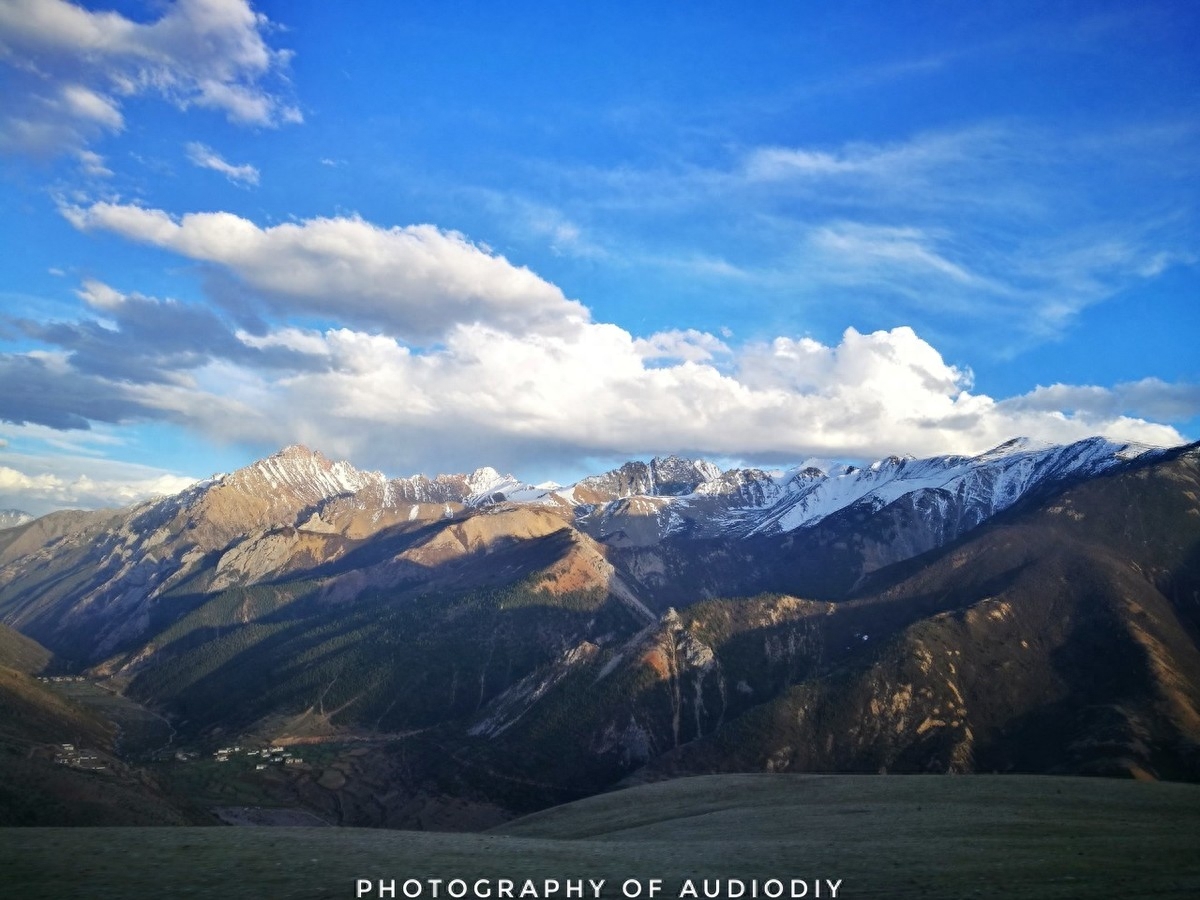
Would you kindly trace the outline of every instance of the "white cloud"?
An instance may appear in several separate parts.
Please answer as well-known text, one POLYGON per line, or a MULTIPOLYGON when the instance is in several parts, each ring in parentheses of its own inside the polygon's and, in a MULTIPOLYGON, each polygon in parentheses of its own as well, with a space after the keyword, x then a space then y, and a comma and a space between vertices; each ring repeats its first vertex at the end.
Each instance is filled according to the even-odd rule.
POLYGON ((77 296, 92 308, 104 311, 110 311, 120 308, 127 299, 125 295, 108 285, 94 279, 85 279, 80 290, 76 291, 77 296))
POLYGON ((63 508, 119 507, 152 497, 173 494, 194 483, 194 479, 143 466, 75 456, 50 456, 34 458, 16 455, 7 455, 0 459, 0 507, 21 509, 36 515, 63 508))
POLYGON ((124 127, 124 120, 114 101, 109 99, 82 85, 70 84, 63 86, 61 94, 63 106, 66 112, 71 116, 90 121, 108 130, 119 131, 124 127))
POLYGON ((88 176, 107 178, 113 175, 112 170, 107 167, 102 156, 92 151, 86 150, 80 150, 77 154, 81 168, 88 176))
POLYGON ((186 145, 188 159, 195 165, 202 168, 207 168, 225 175, 232 182, 250 185, 258 185, 260 177, 259 169, 249 164, 234 165, 228 162, 208 146, 198 142, 191 142, 186 145))
POLYGON ((225 212, 189 214, 177 219, 164 212, 131 205, 97 203, 87 208, 66 207, 63 214, 79 229, 110 231, 193 259, 222 266, 261 296, 270 309, 280 315, 315 314, 355 327, 382 328, 409 341, 435 339, 457 322, 481 322, 516 332, 570 330, 588 319, 587 309, 526 268, 519 267, 473 243, 460 234, 429 225, 383 228, 358 218, 321 218, 263 228, 238 216, 225 212))
POLYGON ((1111 388, 1093 385, 1073 385, 1057 384, 1039 387, 1024 395, 1005 402, 1013 409, 1040 411, 1068 411, 1077 415, 1095 418, 1112 417, 1126 414, 1162 419, 1184 420, 1200 416, 1200 385, 1181 383, 1170 384, 1157 378, 1145 378, 1138 381, 1118 384, 1111 388))
MULTIPOLYGON (((679 451, 743 458, 870 457, 891 453, 978 452, 1018 435, 1064 442, 1098 433, 1162 444, 1182 443, 1179 432, 1140 417, 1175 419, 1156 385, 1120 389, 1139 402, 1100 403, 1090 388, 1049 388, 1020 399, 974 394, 970 370, 947 363, 939 351, 909 326, 864 333, 848 328, 836 345, 790 335, 736 347, 708 332, 672 330, 638 338, 617 325, 592 322, 586 307, 566 299, 557 287, 458 235, 425 225, 386 229, 357 218, 316 219, 264 228, 227 212, 174 217, 158 209, 100 203, 62 211, 80 229, 105 230, 223 268, 262 297, 270 316, 265 330, 214 333, 224 348, 169 379, 120 385, 118 398, 143 417, 168 419, 219 441, 281 446, 300 439, 382 468, 471 467, 485 462, 510 468, 536 458, 559 464, 590 456, 679 451), (291 353, 259 368, 254 356, 229 351, 230 338, 248 349, 291 353), (316 315, 334 324, 327 328, 300 327, 298 320, 316 315), (1092 401, 1065 406, 1078 394, 1092 401)), ((825 254, 863 257, 986 292, 988 282, 939 253, 936 238, 920 230, 835 223, 821 234, 825 254)), ((79 294, 94 309, 111 312, 126 299, 100 282, 87 281, 79 294)))
POLYGON ((1098 433, 1156 444, 1179 444, 1183 439, 1175 429, 1121 414, 1064 413, 971 393, 971 373, 948 363, 909 327, 864 334, 848 328, 838 345, 788 337, 731 351, 724 372, 703 360, 704 354, 725 347, 715 336, 694 332, 667 333, 640 340, 615 325, 592 323, 565 334, 512 334, 482 325, 458 326, 437 350, 419 354, 386 336, 339 329, 319 333, 285 329, 245 341, 280 344, 325 358, 327 368, 277 376, 225 362, 212 364, 190 383, 155 384, 131 389, 135 401, 216 441, 274 445, 302 439, 365 464, 392 470, 464 469, 486 463, 512 469, 573 464, 583 457, 682 451, 734 458, 796 460, 811 456, 872 458, 895 452, 920 455, 979 452, 1019 434, 1062 443, 1098 433))
POLYGON ((123 100, 134 95, 157 94, 183 109, 194 106, 218 110, 235 123, 271 126, 300 120, 300 112, 263 86, 267 79, 285 69, 291 54, 269 48, 263 39, 270 20, 253 10, 246 0, 175 0, 153 22, 136 22, 114 11, 92 11, 64 0, 6 0, 0 4, 0 64, 9 69, 10 83, 0 97, 0 148, 43 155, 79 148, 99 135, 124 129, 123 100))
POLYGON ((984 281, 939 253, 928 235, 920 229, 911 227, 870 226, 851 222, 839 222, 817 228, 809 236, 810 246, 828 259, 837 263, 842 270, 851 269, 860 280, 873 271, 881 269, 888 272, 900 271, 945 277, 964 285, 973 284, 982 286, 984 281))
POLYGON ((938 174, 945 175, 946 169, 959 169, 978 166, 985 153, 989 163, 995 163, 998 156, 1017 156, 1020 152, 1002 128, 977 127, 952 131, 922 133, 909 140, 883 145, 864 142, 851 142, 831 150, 773 146, 751 148, 742 161, 740 176, 750 182, 775 182, 848 176, 881 183, 889 181, 893 188, 919 181, 927 183, 938 174))
POLYGON ((634 344, 635 351, 640 353, 643 359, 671 359, 680 361, 701 362, 710 360, 716 355, 730 354, 730 348, 715 336, 692 329, 656 333, 647 339, 635 339, 634 344))

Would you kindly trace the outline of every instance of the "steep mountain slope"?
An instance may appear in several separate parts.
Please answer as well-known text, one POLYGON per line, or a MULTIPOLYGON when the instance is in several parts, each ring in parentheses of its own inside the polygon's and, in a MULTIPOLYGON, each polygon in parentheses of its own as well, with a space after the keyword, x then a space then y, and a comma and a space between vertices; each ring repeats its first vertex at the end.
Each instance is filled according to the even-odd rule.
POLYGON ((344 745, 320 771, 297 770, 286 784, 299 801, 342 823, 452 826, 456 815, 490 820, 603 790, 625 778, 708 771, 1068 771, 1200 779, 1200 480, 1197 448, 1155 451, 1093 439, 1062 448, 1013 442, 975 458, 889 459, 861 469, 729 470, 670 457, 625 466, 566 488, 534 487, 494 472, 389 480, 297 447, 170 497, 121 511, 58 513, 0 533, 0 615, 62 656, 170 715, 182 742, 205 749, 235 735, 344 745))
POLYGON ((748 599, 713 599, 673 612, 629 638, 602 646, 582 642, 496 698, 467 728, 475 742, 456 741, 456 767, 466 789, 518 810, 523 802, 546 805, 605 788, 626 775, 642 781, 670 775, 724 771, 1049 771, 1200 779, 1200 455, 1193 451, 1148 466, 1079 484, 1057 496, 1025 504, 950 547, 880 573, 854 597, 835 604, 772 594, 748 599))
MULTIPOLYGON (((877 588, 837 608, 813 628, 791 629, 800 660, 825 659, 731 725, 652 764, 653 771, 767 770, 1075 771, 1196 779, 1200 771, 1200 458, 1195 451, 1157 465, 1081 484, 1051 500, 1008 516, 931 559, 910 562, 876 579, 877 588), (853 630, 832 623, 851 616, 853 630)), ((711 612, 698 609, 689 624, 702 637, 711 629, 711 612)), ((771 659, 771 629, 764 630, 761 659, 771 659)))
POLYGON ((346 462, 332 462, 305 447, 293 446, 236 472, 198 484, 177 495, 119 511, 61 512, 0 533, 0 619, 50 645, 64 658, 92 662, 137 642, 188 610, 188 604, 205 594, 285 576, 290 572, 332 562, 381 531, 392 541, 399 534, 421 534, 421 526, 459 516, 494 502, 506 492, 529 487, 487 468, 468 475, 387 480, 381 473, 359 471, 346 462))

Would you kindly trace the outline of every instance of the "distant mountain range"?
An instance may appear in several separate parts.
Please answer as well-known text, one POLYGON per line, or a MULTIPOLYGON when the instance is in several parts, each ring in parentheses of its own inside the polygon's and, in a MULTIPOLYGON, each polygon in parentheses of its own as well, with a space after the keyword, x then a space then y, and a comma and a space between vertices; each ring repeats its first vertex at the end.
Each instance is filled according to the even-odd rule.
POLYGON ((487 821, 605 789, 619 782, 710 771, 1053 771, 1196 779, 1200 772, 1200 449, 1153 449, 1095 438, 1062 447, 1013 440, 977 457, 888 458, 864 467, 720 470, 710 462, 669 457, 633 462, 568 486, 528 484, 485 467, 467 475, 389 479, 297 446, 169 497, 121 510, 59 512, 0 531, 0 620, 53 651, 57 665, 90 674, 169 715, 183 743, 202 748, 234 736, 319 744, 335 755, 316 768, 296 768, 285 788, 296 801, 344 823, 444 826, 487 821))
POLYGON ((32 521, 35 517, 29 513, 16 509, 2 509, 0 512, 0 529, 14 527, 32 521))

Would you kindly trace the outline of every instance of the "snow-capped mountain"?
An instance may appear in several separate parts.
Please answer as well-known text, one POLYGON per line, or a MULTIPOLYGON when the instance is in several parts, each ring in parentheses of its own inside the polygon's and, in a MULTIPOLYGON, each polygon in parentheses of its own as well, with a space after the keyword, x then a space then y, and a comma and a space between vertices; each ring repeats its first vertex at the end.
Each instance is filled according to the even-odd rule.
POLYGON ((655 459, 648 465, 633 461, 612 472, 586 479, 553 495, 576 504, 577 520, 586 531, 602 538, 629 532, 632 518, 654 517, 656 529, 641 521, 635 527, 642 540, 657 540, 675 532, 699 536, 779 534, 814 525, 839 512, 862 504, 876 511, 899 501, 937 507, 941 517, 955 522, 954 536, 1007 508, 1033 489, 1104 473, 1142 455, 1162 452, 1144 445, 1113 442, 1097 437, 1064 446, 1041 444, 1019 437, 975 457, 943 456, 920 459, 891 456, 864 467, 838 466, 827 471, 810 466, 767 472, 757 469, 733 469, 723 472, 704 460, 655 459), (672 472, 671 479, 655 478, 655 473, 672 472))
MULTIPOLYGON (((517 541, 567 528, 596 543, 584 578, 649 590, 688 571, 689 540, 747 541, 785 536, 849 515, 861 553, 852 577, 947 543, 1033 492, 1104 473, 1163 451, 1094 438, 1063 447, 1013 440, 976 457, 886 458, 866 466, 800 467, 771 472, 755 469, 721 470, 711 462, 670 456, 632 462, 567 487, 535 486, 487 467, 465 474, 392 478, 326 457, 303 446, 292 446, 235 472, 199 483, 174 496, 145 502, 126 510, 51 515, 34 531, 11 544, 0 558, 0 593, 38 598, 8 617, 17 627, 36 618, 55 629, 92 628, 83 623, 101 619, 99 649, 114 647, 147 627, 157 600, 185 583, 208 591, 264 582, 338 561, 360 543, 417 526, 459 522, 508 510, 528 509, 529 516, 504 519, 517 541), (861 527, 872 516, 890 522, 881 539, 861 527), (77 573, 69 580, 45 579, 62 565, 77 573), (49 611, 68 583, 67 608, 49 611), (614 581, 608 574, 613 564, 628 569, 614 581), (622 558, 632 547, 642 556, 622 558)), ((422 577, 407 565, 427 565, 495 542, 495 525, 432 540, 431 548, 406 550, 405 578, 422 577)), ((377 584, 393 584, 400 574, 371 575, 377 584)), ((755 571, 777 569, 782 563, 760 563, 755 571)))
POLYGON ((22 510, 16 509, 4 509, 0 511, 0 529, 13 527, 24 524, 33 520, 34 516, 22 510))

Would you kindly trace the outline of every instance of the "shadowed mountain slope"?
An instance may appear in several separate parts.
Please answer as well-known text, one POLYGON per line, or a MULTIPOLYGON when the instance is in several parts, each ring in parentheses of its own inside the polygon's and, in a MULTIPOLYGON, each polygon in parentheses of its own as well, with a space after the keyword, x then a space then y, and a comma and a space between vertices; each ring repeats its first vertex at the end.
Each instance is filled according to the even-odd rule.
POLYGON ((417 482, 358 472, 297 448, 179 495, 121 512, 64 513, 0 533, 0 611, 27 633, 170 718, 184 744, 210 750, 231 737, 328 746, 317 765, 294 768, 277 794, 342 824, 469 827, 605 790, 620 782, 691 773, 749 771, 1064 772, 1200 779, 1200 456, 1195 447, 1153 452, 1094 440, 1063 449, 1009 444, 981 457, 883 461, 867 469, 754 477, 668 458, 619 470, 570 488, 533 488, 489 471, 417 482), (759 504, 758 526, 746 528, 749 506, 710 505, 722 485, 759 504))

